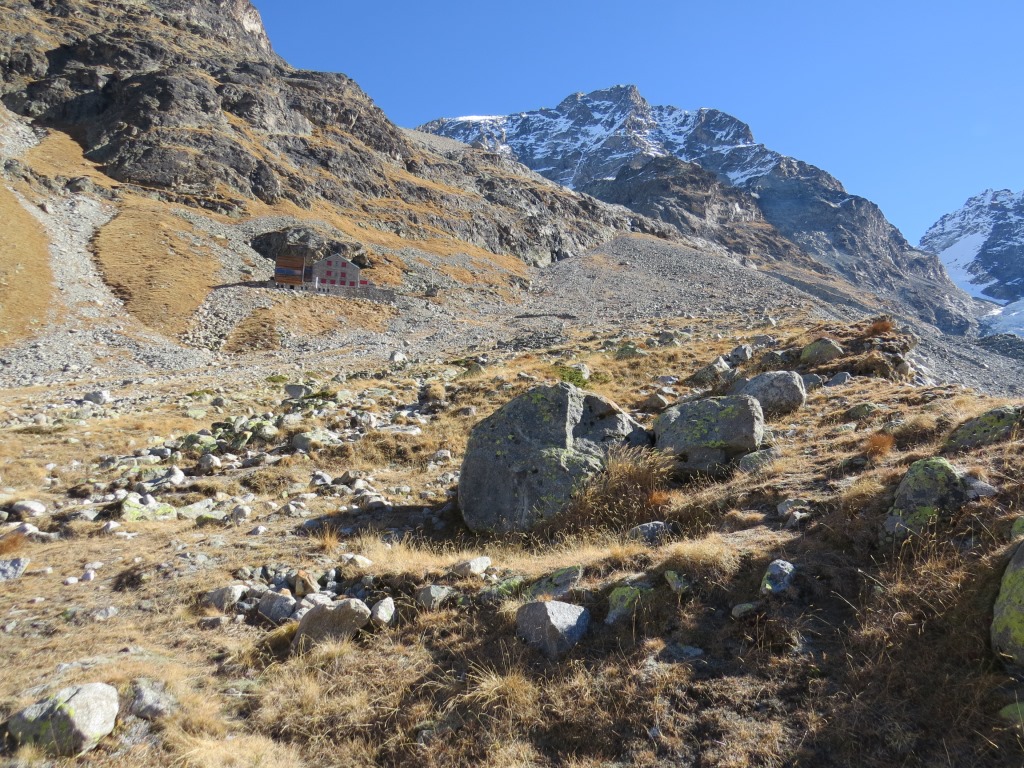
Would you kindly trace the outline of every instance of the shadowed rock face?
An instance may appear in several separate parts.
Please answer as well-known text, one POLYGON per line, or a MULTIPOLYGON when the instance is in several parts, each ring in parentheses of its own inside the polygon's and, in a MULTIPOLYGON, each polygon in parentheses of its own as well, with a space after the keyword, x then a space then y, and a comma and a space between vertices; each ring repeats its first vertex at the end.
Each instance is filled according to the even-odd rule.
POLYGON ((0 97, 9 109, 71 134, 109 177, 169 200, 233 215, 244 214, 255 200, 272 206, 287 202, 307 209, 323 203, 355 222, 413 240, 452 237, 478 247, 541 264, 571 256, 626 230, 674 237, 674 230, 553 185, 507 158, 462 147, 441 153, 395 126, 353 81, 344 75, 294 70, 273 53, 257 12, 247 0, 113 0, 98 5, 76 0, 0 0, 0 97))

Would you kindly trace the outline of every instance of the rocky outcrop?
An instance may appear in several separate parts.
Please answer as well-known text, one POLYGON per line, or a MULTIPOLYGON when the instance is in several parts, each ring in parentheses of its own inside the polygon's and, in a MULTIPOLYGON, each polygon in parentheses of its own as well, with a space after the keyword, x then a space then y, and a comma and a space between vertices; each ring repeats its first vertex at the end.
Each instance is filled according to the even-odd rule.
POLYGON ((272 52, 256 11, 247 0, 156 0, 141 13, 135 2, 91 4, 73 0, 50 0, 34 4, 1 0, 0 13, 0 98, 9 109, 72 135, 110 178, 150 195, 227 214, 244 215, 255 202, 273 206, 286 202, 308 209, 322 203, 356 224, 415 240, 449 238, 541 265, 578 253, 618 232, 634 230, 673 236, 671 228, 567 191, 538 177, 510 159, 463 147, 446 155, 395 126, 353 81, 344 75, 293 70, 272 52))
POLYGON ((1018 437, 1024 427, 1024 406, 1000 406, 966 421, 956 428, 947 440, 945 448, 948 451, 960 451, 1009 440, 1018 437))
POLYGON ((464 521, 472 530, 494 532, 530 531, 562 510, 579 484, 602 468, 604 455, 612 445, 649 445, 646 431, 610 400, 563 382, 556 386, 536 388, 514 399, 475 426, 470 435, 461 470, 458 498, 464 521))

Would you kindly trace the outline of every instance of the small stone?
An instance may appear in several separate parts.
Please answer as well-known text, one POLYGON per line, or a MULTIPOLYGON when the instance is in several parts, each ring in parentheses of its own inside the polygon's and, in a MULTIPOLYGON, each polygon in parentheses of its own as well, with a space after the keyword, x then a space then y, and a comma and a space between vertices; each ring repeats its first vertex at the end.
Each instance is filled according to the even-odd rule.
POLYGON ((635 526, 627 532, 626 536, 627 540, 642 541, 651 546, 657 546, 663 543, 670 538, 673 532, 670 525, 661 521, 654 521, 635 526))
POLYGON ((121 527, 120 523, 114 520, 109 520, 100 528, 99 533, 105 535, 109 535, 113 533, 121 527))
POLYGON ((236 584, 209 591, 201 598, 200 603, 201 607, 212 607, 223 613, 233 609, 236 605, 245 595, 248 589, 244 584, 236 584))
POLYGON ((108 404, 112 401, 112 397, 109 391, 105 390, 87 392, 83 397, 83 400, 98 405, 104 405, 108 404))
POLYGON ((761 595, 781 595, 790 592, 795 571, 795 566, 791 563, 780 558, 770 563, 761 583, 760 589, 761 595))
POLYGON ((800 362, 806 365, 814 366, 824 364, 843 356, 845 353, 842 347, 833 340, 826 338, 820 338, 802 349, 800 355, 800 362))
POLYGON ((854 377, 848 372, 843 371, 836 374, 823 385, 828 388, 845 385, 850 382, 854 377))
POLYGON ((552 600, 529 603, 519 609, 516 616, 516 634, 530 646, 539 650, 552 659, 558 658, 564 655, 581 640, 589 627, 590 615, 587 609, 576 605, 552 600))
POLYGON ((221 459, 212 453, 205 453, 200 458, 198 462, 197 467, 200 473, 206 475, 211 474, 222 466, 221 459))
POLYGON ((246 535, 253 536, 259 536, 267 533, 269 530, 266 526, 258 525, 249 531, 246 535))
POLYGON ((96 570, 86 570, 80 578, 80 581, 85 582, 90 582, 96 579, 97 575, 96 570))
POLYGON ((65 586, 69 586, 78 584, 79 580, 77 577, 71 576, 73 577, 68 577, 64 579, 63 583, 65 586))
POLYGON ((178 708, 177 699, 168 691, 164 683, 145 678, 140 678, 133 681, 132 686, 132 699, 128 707, 129 713, 147 721, 154 721, 165 718, 175 713, 178 708))
POLYGON ((752 615, 757 612, 760 608, 759 604, 755 603, 741 603, 733 607, 731 614, 733 619, 740 620, 752 615))
POLYGON ((390 625, 393 621, 395 616, 395 601, 389 596, 375 603, 371 610, 371 620, 374 625, 382 627, 390 625))
POLYGON ((0 560, 0 582, 13 580, 21 577, 24 573, 30 563, 29 558, 18 558, 10 560, 0 560))
POLYGON ((559 599, 570 594, 581 581, 583 574, 582 566, 577 565, 562 568, 537 580, 528 591, 529 596, 534 599, 545 597, 559 599))
POLYGON ((94 621, 103 622, 108 620, 119 614, 119 609, 115 606, 107 606, 107 607, 93 612, 91 615, 94 621))
POLYGON ((448 587, 436 585, 428 585, 419 589, 416 594, 416 602, 422 608, 429 611, 439 610, 444 604, 458 595, 457 591, 448 587))
POLYGON ((638 605, 645 592, 650 590, 638 586, 626 584, 615 587, 609 595, 609 610, 605 620, 605 625, 611 625, 628 618, 632 618, 638 605))
POLYGON ((490 557, 482 556, 458 564, 452 569, 455 574, 464 577, 482 575, 491 565, 490 557))
POLYGON ((47 508, 42 502, 35 500, 20 500, 11 505, 11 511, 23 517, 34 518, 40 517, 46 514, 47 508))
POLYGON ((692 585, 686 577, 674 571, 666 571, 663 575, 669 587, 674 594, 679 595, 684 595, 689 593, 692 589, 692 585))

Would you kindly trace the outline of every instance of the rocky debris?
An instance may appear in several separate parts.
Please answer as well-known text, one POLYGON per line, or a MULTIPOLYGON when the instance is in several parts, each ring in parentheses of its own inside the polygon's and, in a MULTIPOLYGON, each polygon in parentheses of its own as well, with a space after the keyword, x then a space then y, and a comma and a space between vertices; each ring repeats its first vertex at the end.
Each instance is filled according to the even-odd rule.
POLYGON ((961 451, 1010 440, 1016 438, 1024 425, 1024 406, 1002 406, 988 411, 963 423, 955 429, 948 439, 945 446, 946 451, 961 451))
POLYGON ((738 346, 728 353, 725 357, 726 362, 733 366, 739 365, 749 361, 753 358, 753 347, 748 344, 743 344, 738 346))
POLYGON ((999 592, 993 608, 993 617, 990 634, 994 652, 1007 663, 1015 667, 1024 668, 1024 546, 1018 545, 1004 571, 999 592))
POLYGON ((147 721, 155 721, 163 719, 175 713, 179 707, 178 702, 171 692, 167 690, 166 684, 146 678, 139 678, 132 682, 130 702, 128 706, 128 713, 147 721))
POLYGON ((833 340, 828 338, 820 338, 804 347, 800 352, 800 362, 805 365, 812 366, 824 365, 845 355, 843 348, 833 340))
POLYGON ((130 492, 120 504, 120 518, 124 521, 149 521, 161 519, 171 519, 177 517, 177 510, 172 505, 158 502, 150 496, 142 496, 135 492, 130 492))
POLYGON ((745 395, 755 398, 760 404, 765 416, 770 417, 788 414, 801 408, 806 401, 806 392, 803 381, 799 373, 791 371, 772 371, 758 375, 746 382, 733 387, 730 393, 734 395, 745 395))
POLYGON ((793 579, 797 568, 791 563, 782 559, 776 559, 770 563, 762 579, 760 589, 762 595, 782 596, 790 592, 793 586, 793 579))
POLYGON ((661 521, 654 521, 635 526, 627 532, 626 537, 629 540, 642 541, 652 546, 659 546, 669 539, 673 534, 673 529, 669 524, 661 521))
POLYGON ((8 560, 0 560, 0 582, 10 581, 21 577, 25 572, 30 562, 29 558, 17 558, 8 560))
POLYGON ((861 421, 867 419, 881 410, 879 406, 873 403, 860 403, 847 410, 843 415, 844 421, 861 421))
POLYGON ((516 634, 530 646, 539 650, 552 660, 562 657, 580 641, 588 629, 591 614, 586 608, 554 600, 528 603, 519 608, 516 617, 516 634))
POLYGON ((504 532, 529 531, 561 511, 578 483, 599 471, 607 448, 617 445, 649 445, 646 431, 611 401, 564 382, 556 386, 535 388, 511 401, 474 427, 470 435, 460 473, 458 498, 464 521, 474 531, 504 532))
POLYGON ((742 395, 692 401, 672 407, 656 418, 653 425, 655 448, 675 456, 677 471, 683 474, 697 474, 720 475, 733 460, 758 449, 764 435, 764 417, 760 404, 752 397, 742 395))
POLYGON ((293 650, 304 651, 319 643, 329 640, 337 640, 349 638, 369 623, 371 618, 371 609, 360 599, 348 598, 329 605, 315 605, 300 620, 292 645, 293 650))
POLYGON ((35 744, 51 754, 63 756, 76 756, 93 749, 101 739, 113 731, 120 706, 117 691, 113 686, 101 683, 90 684, 68 687, 14 715, 7 725, 8 732, 18 744, 35 744))
POLYGON ((913 534, 920 533, 936 520, 951 516, 966 504, 969 499, 967 482, 963 473, 944 458, 934 457, 917 461, 912 464, 897 488, 893 506, 883 528, 883 537, 901 539, 913 534))

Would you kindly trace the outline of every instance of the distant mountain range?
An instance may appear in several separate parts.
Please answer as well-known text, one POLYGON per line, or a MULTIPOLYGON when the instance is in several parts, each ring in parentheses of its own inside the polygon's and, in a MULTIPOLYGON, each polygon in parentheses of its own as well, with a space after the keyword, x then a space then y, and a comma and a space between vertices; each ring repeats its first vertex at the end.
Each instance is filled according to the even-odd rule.
POLYGON ((920 248, 937 253, 952 280, 962 289, 971 295, 1001 305, 983 320, 983 326, 992 332, 1009 332, 1024 336, 1024 193, 990 189, 972 197, 959 209, 943 216, 927 230, 920 242, 920 248))
POLYGON ((651 106, 633 85, 620 85, 586 94, 573 94, 554 107, 503 116, 473 116, 435 119, 418 129, 483 147, 513 158, 553 181, 677 224, 679 219, 678 205, 667 204, 666 187, 682 186, 672 180, 693 172, 685 169, 686 162, 698 166, 731 191, 738 217, 751 208, 785 238, 822 266, 860 287, 910 306, 919 316, 949 331, 963 332, 971 327, 975 308, 947 277, 936 256, 911 246, 872 201, 848 193, 837 179, 815 166, 781 154, 756 142, 749 125, 717 109, 684 110, 673 106, 651 106), (661 180, 638 189, 637 176, 661 180), (664 158, 673 158, 683 163, 666 164, 664 158))

